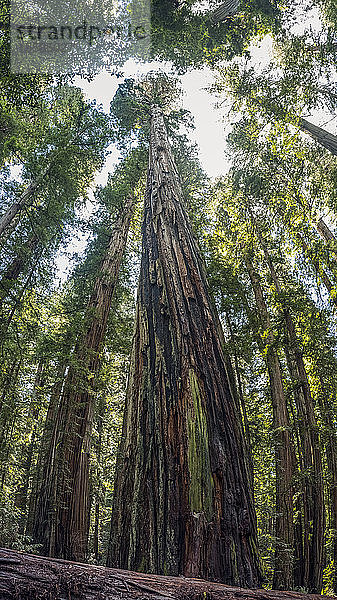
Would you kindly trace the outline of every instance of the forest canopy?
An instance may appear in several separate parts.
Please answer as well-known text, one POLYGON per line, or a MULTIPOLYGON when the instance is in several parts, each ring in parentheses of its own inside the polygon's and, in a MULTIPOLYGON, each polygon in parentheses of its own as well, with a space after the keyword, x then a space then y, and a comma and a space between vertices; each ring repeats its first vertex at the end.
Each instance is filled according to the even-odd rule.
MULTIPOLYGON (((10 69, 10 5, 2 1, 0 97, 0 546, 33 554, 166 576, 181 575, 243 587, 337 595, 337 149, 336 108, 337 9, 334 0, 283 2, 276 0, 234 0, 199 2, 175 0, 151 0, 150 54, 146 61, 114 65, 112 77, 103 59, 100 74, 111 89, 109 106, 103 106, 96 73, 83 74, 79 63, 72 73, 15 73, 10 69), (207 124, 213 112, 220 116, 216 125, 224 139, 227 165, 217 177, 207 173, 196 139, 201 136, 188 105, 186 76, 194 73, 202 82, 206 73, 208 106, 202 117, 207 124), (97 85, 94 100, 85 92, 97 85)), ((210 162, 222 152, 210 141, 210 162)))

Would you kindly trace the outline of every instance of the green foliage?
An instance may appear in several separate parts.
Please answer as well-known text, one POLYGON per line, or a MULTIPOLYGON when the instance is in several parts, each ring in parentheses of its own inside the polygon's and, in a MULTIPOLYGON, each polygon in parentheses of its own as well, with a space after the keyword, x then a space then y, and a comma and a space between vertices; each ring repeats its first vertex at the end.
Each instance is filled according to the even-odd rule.
MULTIPOLYGON (((327 522, 325 533, 324 593, 336 591, 335 522, 331 499, 337 480, 330 451, 337 448, 337 347, 335 311, 337 292, 337 243, 335 238, 337 159, 301 132, 301 117, 322 108, 334 118, 337 102, 334 80, 336 53, 335 31, 336 11, 333 0, 320 0, 323 30, 296 35, 291 29, 300 9, 311 10, 316 4, 299 2, 293 7, 267 0, 242 1, 239 13, 216 25, 191 2, 152 1, 152 57, 171 62, 179 74, 192 67, 217 67, 217 80, 213 90, 221 100, 231 98, 231 129, 227 140, 233 163, 228 175, 212 183, 201 169, 196 150, 182 130, 193 126, 190 114, 180 107, 181 88, 176 76, 152 73, 135 79, 125 78, 112 101, 110 115, 85 100, 81 90, 62 81, 52 86, 49 77, 8 73, 8 30, 0 40, 6 60, 0 70, 0 115, 1 215, 18 199, 27 186, 45 173, 25 208, 1 240, 2 262, 0 276, 1 325, 0 464, 0 545, 39 552, 29 536, 44 433, 54 424, 47 421, 48 407, 58 400, 67 369, 72 364, 74 347, 86 325, 86 308, 114 222, 129 195, 134 194, 138 202, 112 308, 95 388, 96 409, 92 439, 90 561, 103 563, 108 542, 115 469, 133 330, 140 249, 142 210, 146 174, 150 108, 154 104, 162 108, 182 183, 185 203, 204 257, 210 288, 221 317, 225 350, 233 366, 247 442, 251 448, 260 549, 266 586, 272 586, 274 568, 276 505, 275 433, 270 378, 265 359, 270 347, 269 331, 279 358, 297 462, 301 457, 301 418, 295 405, 299 384, 291 377, 285 315, 291 314, 310 387, 322 454, 327 522), (97 171, 102 167, 112 141, 122 150, 123 158, 109 177, 106 186, 95 189, 93 210, 87 219, 80 215, 97 171), (75 258, 71 274, 60 288, 55 283, 55 259, 78 232, 87 237, 86 249, 75 258), (248 252, 259 276, 270 318, 268 329, 261 321, 244 259, 248 252), (268 34, 273 35, 273 55, 265 69, 251 62, 251 43, 268 34), (318 230, 322 218, 332 235, 328 240, 318 230), (21 266, 15 278, 7 275, 16 260, 21 266), (21 167, 21 176, 13 179, 11 167, 21 167), (270 262, 279 280, 279 287, 272 276, 270 262)), ((208 502, 212 489, 209 465, 204 464, 201 447, 208 443, 203 434, 204 413, 190 423, 191 448, 190 465, 196 488, 190 500, 196 510, 208 502)), ((310 470, 295 473, 294 498, 301 502, 304 481, 310 481, 310 470)), ((195 413, 200 413, 198 405, 198 382, 191 381, 195 413)), ((8 6, 2 3, 3 21, 8 20, 8 6)), ((297 505, 293 518, 298 522, 302 517, 297 505)))
POLYGON ((125 79, 118 89, 111 103, 111 111, 112 121, 115 127, 115 140, 124 151, 135 144, 148 146, 151 107, 155 105, 160 107, 166 118, 166 123, 169 131, 175 132, 182 124, 191 125, 191 120, 188 112, 181 109, 178 105, 182 90, 176 77, 170 76, 162 72, 158 74, 151 72, 137 80, 133 79, 125 79))
POLYGON ((219 23, 213 24, 211 17, 213 3, 209 3, 206 14, 196 10, 192 2, 173 2, 169 0, 154 0, 152 4, 151 21, 152 30, 151 39, 151 55, 153 59, 169 61, 173 63, 178 73, 185 73, 190 67, 199 68, 205 65, 213 67, 223 61, 230 60, 237 56, 249 56, 249 45, 254 38, 260 38, 264 35, 271 32, 277 32, 280 26, 280 19, 282 4, 273 0, 246 0, 242 2, 239 13, 219 23))

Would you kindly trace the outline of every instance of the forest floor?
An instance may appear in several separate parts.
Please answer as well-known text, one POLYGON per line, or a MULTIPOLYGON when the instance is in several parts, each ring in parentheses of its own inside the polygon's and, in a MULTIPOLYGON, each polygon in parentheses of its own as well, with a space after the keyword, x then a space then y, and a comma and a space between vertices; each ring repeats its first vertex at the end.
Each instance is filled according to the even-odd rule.
POLYGON ((238 588, 202 580, 182 577, 170 577, 126 571, 38 556, 0 548, 0 600, 138 600, 279 600, 322 600, 327 597, 296 592, 287 592, 238 588))

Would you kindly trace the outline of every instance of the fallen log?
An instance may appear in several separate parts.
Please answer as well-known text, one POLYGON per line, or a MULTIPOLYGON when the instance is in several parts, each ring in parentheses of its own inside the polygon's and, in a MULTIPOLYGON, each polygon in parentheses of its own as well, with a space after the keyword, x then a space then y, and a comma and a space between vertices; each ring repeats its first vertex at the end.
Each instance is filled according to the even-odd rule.
POLYGON ((153 575, 115 569, 37 556, 0 548, 0 600, 192 600, 322 600, 328 597, 292 592, 270 591, 260 589, 243 589, 197 579, 153 575))

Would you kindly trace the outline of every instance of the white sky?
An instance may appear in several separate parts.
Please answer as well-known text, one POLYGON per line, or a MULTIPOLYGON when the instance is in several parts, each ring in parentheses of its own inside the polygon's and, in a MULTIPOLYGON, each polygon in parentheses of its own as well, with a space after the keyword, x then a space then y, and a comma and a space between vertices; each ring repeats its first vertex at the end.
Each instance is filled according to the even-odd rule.
MULTIPOLYGON (((225 135, 223 125, 221 125, 221 111, 214 108, 215 98, 204 89, 211 84, 213 77, 210 70, 189 72, 181 78, 184 91, 183 107, 191 112, 194 118, 195 128, 190 135, 191 139, 197 143, 200 149, 200 160, 203 167, 210 177, 214 177, 226 172, 228 165, 225 155, 225 135)), ((110 103, 121 81, 107 72, 102 72, 90 82, 78 78, 75 82, 83 91, 88 99, 95 99, 102 104, 105 111, 109 110, 110 103)), ((117 157, 115 151, 109 158, 103 172, 99 174, 96 181, 104 184, 108 173, 117 157)), ((125 71, 126 76, 136 75, 135 66, 130 60, 125 71)), ((158 64, 150 63, 142 67, 141 72, 152 70, 158 64)))
MULTIPOLYGON (((216 98, 204 89, 213 82, 213 76, 210 70, 206 69, 202 71, 195 71, 185 74, 181 79, 184 92, 183 107, 191 112, 194 118, 195 130, 190 131, 190 137, 192 141, 197 143, 199 147, 199 157, 202 166, 210 177, 215 177, 225 173, 230 168, 225 153, 225 140, 226 134, 222 121, 222 112, 214 107, 216 98)), ((75 79, 74 84, 82 89, 86 97, 91 100, 96 100, 98 104, 102 104, 104 110, 108 113, 111 101, 121 81, 121 79, 104 70, 90 82, 79 77, 75 79)), ((66 248, 57 259, 57 277, 61 282, 65 281, 72 267, 71 254, 83 252, 85 248, 86 236, 80 235, 73 238, 66 248)), ((89 195, 93 200, 93 191, 97 185, 105 185, 109 174, 113 170, 119 155, 118 151, 112 146, 111 153, 108 157, 103 168, 97 175, 91 187, 91 191, 89 195)), ((125 66, 125 76, 128 77, 156 69, 163 68, 162 64, 152 62, 139 68, 131 59, 125 66)), ((91 212, 93 205, 90 201, 87 205, 87 214, 91 212)))
MULTIPOLYGON (((214 77, 210 69, 206 68, 202 70, 194 70, 182 76, 181 80, 184 92, 183 107, 191 112, 194 119, 195 129, 190 132, 190 139, 198 144, 200 162, 210 178, 225 174, 229 166, 225 151, 226 146, 225 139, 229 129, 223 121, 223 116, 227 109, 215 108, 216 98, 206 89, 214 82, 214 77)), ((121 81, 117 77, 106 71, 102 71, 90 82, 80 78, 76 78, 74 84, 81 88, 88 99, 95 100, 102 105, 105 112, 109 111, 110 103, 121 81)), ((252 59, 256 65, 265 66, 269 59, 271 48, 271 36, 266 36, 264 40, 258 45, 251 47, 252 59)), ((126 77, 131 77, 135 75, 157 69, 163 69, 163 64, 154 62, 139 66, 130 59, 124 69, 126 77)), ((113 151, 101 173, 97 175, 96 183, 104 184, 118 156, 117 152, 113 151)))
MULTIPOLYGON (((215 107, 217 98, 208 91, 214 80, 214 76, 209 68, 201 70, 195 70, 187 73, 181 77, 181 81, 184 93, 182 102, 184 108, 190 111, 194 119, 195 129, 187 132, 191 140, 198 144, 200 163, 209 177, 214 178, 224 174, 230 169, 225 140, 230 130, 230 122, 223 119, 229 108, 225 105, 220 108, 215 107)), ((102 105, 104 110, 108 113, 111 102, 121 80, 107 71, 102 71, 90 82, 79 77, 75 79, 74 84, 82 89, 86 97, 102 105)), ((59 255, 57 262, 58 278, 61 282, 65 280, 72 267, 71 254, 83 252, 85 248, 86 236, 80 235, 74 238, 64 251, 59 255)), ((254 64, 262 69, 268 62, 270 55, 272 42, 270 36, 266 36, 262 42, 250 48, 254 64)), ((97 185, 105 185, 109 174, 113 170, 119 155, 117 150, 112 146, 111 151, 102 170, 98 173, 92 186, 90 196, 93 200, 93 191, 97 185)), ((141 65, 129 60, 124 67, 125 76, 130 77, 153 70, 166 68, 164 64, 153 62, 141 65)), ((89 202, 87 206, 88 214, 92 209, 93 205, 89 202)), ((166 70, 170 70, 168 64, 166 70)))

